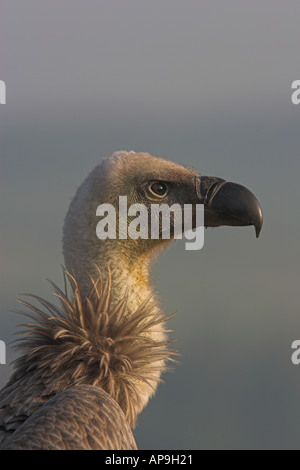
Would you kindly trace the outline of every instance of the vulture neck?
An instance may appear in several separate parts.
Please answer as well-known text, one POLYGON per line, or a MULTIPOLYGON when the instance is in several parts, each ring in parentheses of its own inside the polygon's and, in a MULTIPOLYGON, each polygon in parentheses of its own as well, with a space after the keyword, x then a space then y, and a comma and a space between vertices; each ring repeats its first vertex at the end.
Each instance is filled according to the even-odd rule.
MULTIPOLYGON (((135 246, 128 246, 120 247, 120 242, 117 240, 108 240, 104 242, 99 251, 99 256, 96 265, 93 269, 92 276, 93 278, 99 270, 105 280, 110 274, 112 289, 111 296, 112 304, 119 303, 126 295, 127 299, 127 311, 126 315, 131 316, 136 311, 143 301, 149 298, 156 301, 156 297, 150 279, 150 270, 152 253, 139 254, 135 246)), ((84 290, 87 282, 83 278, 82 282, 84 290)))
MULTIPOLYGON (((104 286, 109 279, 111 288, 109 302, 112 308, 126 299, 126 307, 122 313, 124 320, 136 325, 130 333, 130 338, 137 338, 136 345, 143 349, 132 356, 132 368, 136 367, 138 371, 135 376, 128 376, 138 396, 139 403, 135 408, 134 416, 140 412, 154 393, 160 380, 161 373, 165 371, 167 362, 174 354, 169 350, 165 326, 165 318, 159 306, 150 282, 150 265, 157 252, 157 247, 165 245, 165 239, 162 244, 157 240, 113 240, 109 239, 103 240, 98 239, 95 232, 95 224, 91 224, 92 217, 96 212, 96 206, 83 205, 89 209, 78 213, 78 208, 83 206, 81 201, 79 205, 76 196, 71 205, 65 221, 63 242, 66 267, 68 272, 76 279, 82 298, 92 299, 90 293, 94 282, 102 277, 104 286), (146 304, 150 299, 152 306, 149 310, 146 304), (142 342, 146 342, 144 347, 142 342)), ((122 354, 128 356, 125 348, 122 354)), ((111 325, 111 331, 115 329, 115 325, 111 325)), ((126 395, 131 395, 127 390, 126 395)), ((126 336, 124 343, 128 340, 126 336)))
MULTIPOLYGON (((71 273, 75 273, 75 277, 77 281, 83 296, 88 296, 92 285, 90 279, 96 280, 100 275, 105 283, 110 277, 111 285, 111 306, 116 305, 126 297, 126 317, 132 317, 144 301, 151 300, 155 306, 153 311, 160 315, 162 314, 156 294, 151 283, 150 274, 151 265, 157 255, 157 239, 155 245, 149 240, 108 240, 98 242, 97 256, 93 251, 89 262, 88 259, 88 249, 84 250, 86 256, 85 261, 87 268, 83 271, 79 271, 69 266, 66 267, 71 273)), ((166 341, 166 335, 164 323, 159 323, 154 327, 152 331, 147 331, 147 336, 158 342, 166 341)), ((164 240, 159 246, 164 246, 168 240, 164 240)))

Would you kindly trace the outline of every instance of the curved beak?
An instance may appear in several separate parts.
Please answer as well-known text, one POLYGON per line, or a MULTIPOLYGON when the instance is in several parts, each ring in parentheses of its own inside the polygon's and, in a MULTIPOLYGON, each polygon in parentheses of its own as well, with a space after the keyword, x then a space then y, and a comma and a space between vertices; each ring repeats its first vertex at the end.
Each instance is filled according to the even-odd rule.
POLYGON ((263 222, 263 217, 260 205, 254 194, 245 187, 236 183, 228 182, 221 178, 202 176, 196 176, 196 190, 198 198, 204 206, 204 216, 205 226, 210 227, 214 227, 223 225, 232 226, 255 226, 256 236, 258 238, 262 228, 263 222))

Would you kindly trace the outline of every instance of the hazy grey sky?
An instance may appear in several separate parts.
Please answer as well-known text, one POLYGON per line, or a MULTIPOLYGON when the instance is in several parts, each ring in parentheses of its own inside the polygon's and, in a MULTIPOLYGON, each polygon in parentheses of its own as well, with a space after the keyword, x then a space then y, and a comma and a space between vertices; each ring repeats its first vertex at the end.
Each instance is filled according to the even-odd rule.
MULTIPOLYGON (((291 82, 300 78, 299 41, 300 1, 238 0, 127 0, 2 0, 0 8, 0 78, 7 84, 7 105, 0 105, 1 193, 1 310, 0 339, 9 342, 20 317, 7 311, 15 306, 15 299, 21 292, 32 292, 51 298, 46 278, 60 282, 62 224, 70 199, 85 176, 103 157, 119 149, 151 152, 196 167, 201 173, 218 176, 246 185, 258 196, 264 212, 265 223, 260 240, 256 240, 253 229, 223 228, 205 231, 205 248, 197 253, 184 251, 184 243, 176 243, 153 270, 166 312, 178 312, 170 325, 182 355, 182 365, 165 375, 165 383, 140 417, 135 435, 140 448, 198 449, 225 448, 300 448, 300 369, 291 364, 291 342, 300 338, 299 289, 299 241, 300 107, 291 103, 291 82)), ((0 365, 0 387, 7 379, 12 368, 0 365)), ((9 347, 9 361, 15 356, 9 347)))

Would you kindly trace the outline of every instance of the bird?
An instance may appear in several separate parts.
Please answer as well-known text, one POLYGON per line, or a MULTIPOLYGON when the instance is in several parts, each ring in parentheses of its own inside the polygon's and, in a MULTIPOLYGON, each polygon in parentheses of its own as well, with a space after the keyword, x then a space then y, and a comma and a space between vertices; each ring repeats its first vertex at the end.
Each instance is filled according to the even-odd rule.
MULTIPOLYGON (((204 207, 204 227, 233 226, 254 226, 257 238, 262 228, 263 220, 261 206, 252 192, 242 185, 219 178, 203 175, 193 168, 148 153, 131 151, 118 151, 105 158, 91 171, 77 190, 70 204, 63 225, 63 288, 50 281, 54 288, 55 303, 32 294, 32 300, 18 300, 22 306, 20 312, 31 320, 24 324, 16 345, 22 352, 14 364, 14 372, 0 393, 0 449, 89 450, 136 450, 137 446, 133 432, 138 416, 155 393, 163 374, 179 353, 171 348, 166 325, 171 315, 165 314, 151 280, 151 268, 158 255, 174 238, 176 221, 174 217, 170 217, 171 230, 169 239, 162 236, 162 222, 160 218, 158 237, 120 237, 97 236, 97 207, 108 204, 115 209, 117 228, 125 227, 119 209, 120 196, 126 197, 129 205, 142 204, 150 211, 154 205, 168 205, 179 204, 183 211, 188 204, 192 207, 192 229, 198 228, 194 209, 198 204, 204 207)), ((133 220, 127 213, 126 227, 133 220)))

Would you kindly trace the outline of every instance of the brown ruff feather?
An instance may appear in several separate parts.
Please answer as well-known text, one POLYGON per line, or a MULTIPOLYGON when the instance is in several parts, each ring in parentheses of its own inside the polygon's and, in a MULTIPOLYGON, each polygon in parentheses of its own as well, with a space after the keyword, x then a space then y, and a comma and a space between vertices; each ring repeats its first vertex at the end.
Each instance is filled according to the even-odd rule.
POLYGON ((21 324, 27 330, 20 332, 24 335, 16 340, 20 343, 16 346, 26 353, 15 361, 16 372, 7 385, 14 383, 21 376, 31 374, 40 376, 43 383, 42 396, 46 399, 73 385, 89 384, 102 388, 120 405, 131 427, 135 425, 138 412, 141 408, 138 383, 156 384, 161 381, 157 372, 166 370, 165 361, 173 361, 177 353, 168 347, 169 341, 157 341, 151 338, 151 334, 157 325, 164 324, 172 315, 157 314, 157 304, 149 298, 144 301, 133 315, 126 316, 127 296, 115 305, 111 304, 111 276, 103 283, 100 272, 98 279, 93 280, 93 287, 87 297, 83 299, 76 279, 64 270, 65 293, 56 284, 51 283, 55 290, 54 295, 60 299, 60 308, 36 295, 30 295, 41 304, 41 308, 24 301, 18 301, 28 308, 27 312, 19 311, 34 321, 27 324, 21 324), (67 290, 67 280, 71 288, 71 296, 67 290))

